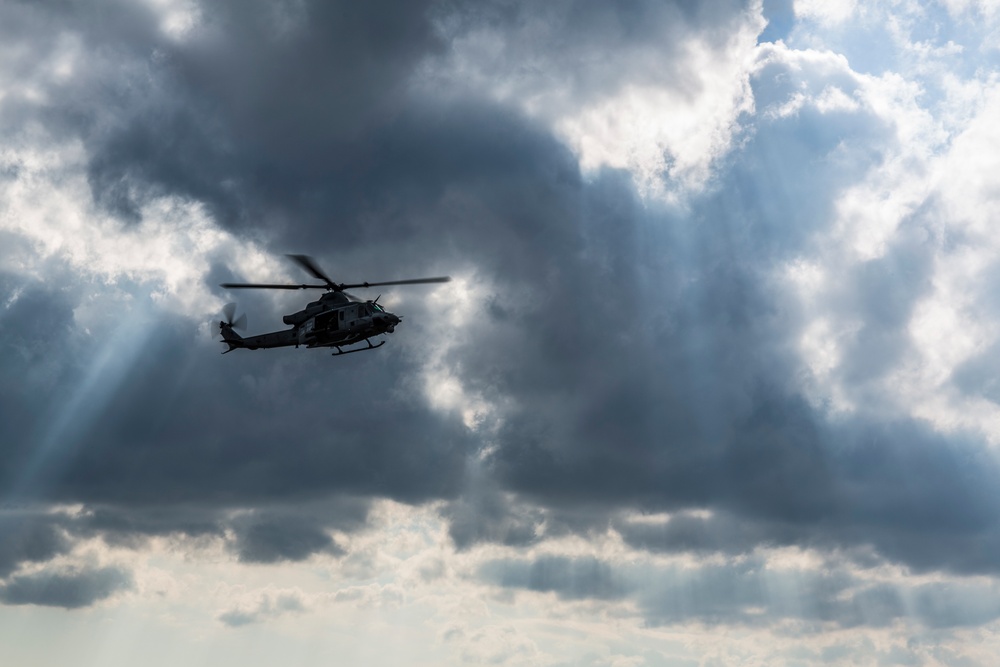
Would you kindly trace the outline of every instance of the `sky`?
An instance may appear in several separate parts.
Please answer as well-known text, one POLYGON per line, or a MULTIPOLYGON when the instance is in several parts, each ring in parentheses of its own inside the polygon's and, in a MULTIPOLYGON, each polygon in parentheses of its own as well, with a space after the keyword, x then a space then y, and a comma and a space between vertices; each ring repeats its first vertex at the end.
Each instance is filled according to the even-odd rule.
POLYGON ((1000 235, 1000 3, 995 0, 707 0, 519 1, 99 0, 89 3, 0 0, 0 665, 543 665, 704 667, 728 665, 993 665, 1000 641, 1000 235), (451 283, 358 290, 405 319, 379 351, 336 359, 322 349, 237 350, 224 356, 217 329, 224 303, 236 301, 253 334, 271 331, 315 294, 221 289, 219 283, 309 281, 284 254, 309 254, 338 282, 451 275, 451 283))

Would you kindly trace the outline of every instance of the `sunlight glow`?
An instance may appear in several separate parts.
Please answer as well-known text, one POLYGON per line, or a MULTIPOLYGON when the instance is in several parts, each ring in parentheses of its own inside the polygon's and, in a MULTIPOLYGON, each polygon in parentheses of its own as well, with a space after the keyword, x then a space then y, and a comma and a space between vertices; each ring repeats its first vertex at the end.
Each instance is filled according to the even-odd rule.
POLYGON ((152 296, 165 309, 201 320, 206 313, 216 313, 224 303, 214 286, 206 284, 205 275, 214 261, 224 260, 252 280, 271 280, 288 272, 288 266, 251 241, 241 240, 219 228, 200 204, 173 197, 159 197, 143 202, 141 223, 131 227, 94 208, 85 176, 85 156, 81 145, 62 144, 47 151, 27 150, 8 151, 6 159, 19 165, 18 179, 0 184, 6 202, 0 213, 0 230, 11 232, 33 244, 39 251, 22 270, 41 276, 69 269, 108 284, 123 280, 153 284, 152 296))
POLYGON ((607 167, 630 170, 642 194, 674 201, 687 191, 701 191, 710 176, 712 164, 730 150, 738 116, 752 108, 747 75, 758 27, 748 25, 733 38, 720 59, 718 51, 694 39, 684 45, 685 59, 694 63, 692 70, 698 78, 679 90, 663 87, 627 87, 615 96, 567 113, 553 121, 556 130, 578 154, 582 169, 588 173, 607 167))
POLYGON ((473 276, 457 276, 451 282, 434 289, 427 297, 431 312, 436 313, 431 332, 431 337, 439 342, 428 357, 423 369, 423 390, 432 407, 443 412, 456 412, 467 429, 476 430, 486 426, 495 426, 496 408, 481 396, 464 388, 458 372, 453 368, 450 353, 451 347, 463 341, 468 335, 464 328, 481 315, 485 297, 489 292, 488 286, 474 281, 473 276))

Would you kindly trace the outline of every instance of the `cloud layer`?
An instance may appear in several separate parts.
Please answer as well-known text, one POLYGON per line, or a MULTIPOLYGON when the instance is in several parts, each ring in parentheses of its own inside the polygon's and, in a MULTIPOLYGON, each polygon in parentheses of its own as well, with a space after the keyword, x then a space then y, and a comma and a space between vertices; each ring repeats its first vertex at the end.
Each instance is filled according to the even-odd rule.
MULTIPOLYGON (((823 10, 806 3, 417 3, 134 4, 109 1, 89 9, 15 3, 0 8, 0 135, 0 351, 0 601, 81 608, 156 588, 143 557, 170 541, 179 552, 206 549, 240 571, 327 567, 354 573, 350 586, 314 599, 289 581, 231 598, 213 617, 231 629, 355 603, 396 610, 413 600, 357 573, 392 570, 364 549, 388 502, 436 517, 399 563, 427 557, 410 583, 436 580, 639 617, 651 627, 720 623, 769 630, 791 623, 828 629, 918 627, 955 632, 996 622, 1000 503, 994 447, 1000 410, 991 371, 996 347, 996 157, 995 11, 979 5, 823 10), (241 351, 224 357, 213 340, 225 280, 299 281, 284 252, 310 252, 338 280, 383 280, 449 273, 447 287, 387 289, 380 302, 407 319, 379 353, 333 360, 318 350, 241 351), (819 559, 789 567, 789 553, 819 559)), ((544 649, 505 628, 454 626, 468 659, 536 660, 544 649)), ((240 293, 255 334, 303 304, 302 294, 240 293)))

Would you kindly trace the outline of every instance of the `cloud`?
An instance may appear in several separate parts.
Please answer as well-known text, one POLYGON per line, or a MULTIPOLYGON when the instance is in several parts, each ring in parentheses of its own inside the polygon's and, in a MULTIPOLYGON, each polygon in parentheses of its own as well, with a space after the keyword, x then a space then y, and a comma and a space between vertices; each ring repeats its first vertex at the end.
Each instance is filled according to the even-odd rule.
MULTIPOLYGON (((972 577, 996 576, 999 510, 991 445, 998 412, 990 375, 995 323, 992 161, 980 148, 996 144, 989 76, 948 80, 960 20, 922 47, 908 24, 853 5, 770 31, 785 41, 764 41, 759 6, 733 3, 380 4, 226 3, 175 9, 107 2, 101 11, 21 4, 0 8, 0 42, 17 45, 2 68, 0 187, 1 494, 4 501, 81 506, 74 514, 26 513, 0 523, 0 569, 6 600, 49 599, 84 606, 129 586, 124 570, 59 571, 51 561, 90 537, 141 552, 156 537, 181 535, 213 539, 244 569, 274 572, 312 558, 367 572, 378 556, 355 547, 381 499, 434 508, 448 523, 432 539, 491 585, 574 603, 634 604, 649 623, 811 624, 884 629, 897 621, 950 630, 996 620, 993 589, 977 598, 972 577), (209 340, 225 280, 284 280, 281 252, 315 253, 338 279, 376 280, 449 272, 458 279, 436 291, 387 289, 382 299, 407 318, 383 351, 336 360, 314 350, 220 353, 209 340), (762 549, 821 551, 834 563, 796 572, 755 559, 762 549), (595 552, 612 532, 630 557, 655 563, 646 569, 595 552), (723 561, 689 573, 660 565, 692 556, 723 561), (576 554, 538 554, 562 540, 584 542, 576 554), (869 575, 877 566, 902 568, 903 582, 869 575), (919 578, 928 573, 955 578, 938 587, 919 578), (880 46, 863 59, 855 40, 880 46), (676 196, 650 198, 645 182, 676 196)), ((302 610, 301 598, 268 594, 220 612, 223 624, 239 626, 302 610)), ((305 301, 300 294, 240 294, 255 331, 265 331, 305 301)), ((535 645, 499 626, 472 637, 486 648, 469 659, 532 659, 535 645)), ((766 2, 769 20, 789 8, 766 2)))
POLYGON ((463 633, 447 637, 449 641, 460 640, 462 644, 461 655, 462 661, 471 664, 493 664, 526 665, 535 664, 542 656, 535 642, 519 633, 516 627, 508 625, 491 625, 478 629, 467 636, 463 633))
POLYGON ((864 83, 839 59, 820 54, 789 53, 763 46, 760 65, 751 81, 759 114, 740 151, 733 154, 718 191, 697 200, 691 216, 706 225, 693 228, 636 208, 627 188, 612 189, 610 176, 587 183, 587 216, 577 223, 580 264, 564 258, 559 282, 551 280, 519 327, 497 320, 459 353, 464 384, 489 376, 492 385, 478 387, 491 403, 512 405, 489 451, 488 464, 509 487, 549 505, 600 503, 667 509, 689 506, 727 509, 754 528, 720 532, 738 544, 747 539, 810 541, 815 521, 844 544, 869 544, 914 566, 994 571, 995 563, 946 557, 937 547, 941 539, 979 539, 983 527, 994 523, 996 496, 990 491, 993 467, 980 468, 975 438, 944 438, 912 417, 877 410, 876 397, 860 392, 871 380, 898 367, 911 339, 908 328, 920 300, 926 297, 935 248, 903 233, 879 258, 866 261, 846 280, 848 294, 822 309, 828 317, 865 322, 855 337, 840 337, 847 390, 864 397, 870 411, 837 417, 803 398, 798 378, 797 336, 805 327, 793 295, 777 281, 782 267, 818 251, 814 244, 836 220, 838 194, 853 185, 858 174, 881 169, 884 154, 900 150, 895 126, 865 103, 864 83), (858 103, 824 106, 821 102, 834 87, 858 103), (811 89, 791 110, 777 112, 799 96, 794 80, 811 89), (780 183, 781 199, 760 198, 750 193, 776 190, 780 183), (601 203, 617 202, 613 215, 603 220, 601 203), (757 534, 756 518, 772 526, 757 534))
POLYGON ((293 506, 270 505, 248 508, 214 508, 209 505, 159 505, 142 508, 125 508, 115 505, 96 505, 74 515, 60 517, 59 527, 73 538, 100 537, 105 543, 114 546, 141 548, 149 538, 182 536, 217 540, 241 562, 265 564, 304 560, 315 554, 343 555, 344 551, 332 538, 331 531, 355 532, 365 527, 371 502, 365 499, 342 497, 293 506))
POLYGON ((406 76, 422 54, 440 47, 425 18, 426 4, 358 8, 310 3, 261 4, 254 9, 237 2, 200 11, 179 40, 159 29, 166 16, 153 7, 109 2, 104 5, 111 20, 98 20, 89 12, 61 11, 59 7, 20 5, 5 10, 9 39, 29 40, 36 35, 62 34, 62 39, 42 38, 30 50, 44 57, 18 59, 10 69, 26 82, 10 108, 8 128, 27 116, 46 116, 49 128, 82 139, 89 156, 88 176, 95 200, 109 211, 132 223, 141 219, 141 200, 168 192, 209 202, 220 220, 235 223, 249 213, 242 181, 235 192, 226 193, 214 179, 220 171, 246 166, 256 185, 272 182, 271 193, 282 192, 275 178, 284 173, 288 185, 333 154, 331 150, 391 117, 401 104, 406 76), (255 159, 246 142, 272 155, 275 161, 255 159), (102 103, 94 106, 91 91, 100 91, 102 103), (296 174, 284 171, 297 163, 296 174))
POLYGON ((261 521, 252 523, 239 533, 234 547, 241 562, 272 563, 287 560, 301 560, 315 553, 322 552, 337 554, 343 553, 328 534, 308 524, 300 523, 290 523, 287 519, 282 521, 261 521))
POLYGON ((225 625, 234 628, 257 623, 288 614, 302 613, 306 608, 302 593, 297 590, 285 590, 269 589, 259 592, 256 596, 252 596, 235 607, 219 614, 217 619, 225 625))
POLYGON ((628 591, 624 584, 618 581, 616 575, 608 564, 592 558, 572 559, 560 557, 543 557, 528 563, 495 561, 483 564, 478 575, 486 580, 492 580, 505 587, 520 588, 541 592, 553 591, 566 598, 586 598, 609 599, 620 598, 628 591))
POLYGON ((68 551, 71 546, 71 541, 61 529, 57 518, 43 513, 17 512, 5 511, 0 514, 0 577, 6 577, 26 563, 44 562, 68 551))
POLYGON ((122 591, 130 590, 133 586, 132 576, 129 572, 116 567, 109 567, 61 570, 48 569, 28 574, 16 574, 8 578, 0 587, 0 601, 8 605, 34 605, 62 607, 71 609, 89 606, 122 591))
MULTIPOLYGON (((919 566, 992 568, 987 561, 960 564, 934 548, 898 550, 858 517, 920 521, 944 529, 961 511, 910 519, 903 507, 915 498, 899 486, 882 486, 862 475, 868 433, 921 443, 897 454, 925 487, 932 469, 921 460, 948 461, 948 445, 903 416, 883 427, 874 415, 839 425, 801 393, 799 335, 811 322, 783 277, 836 222, 839 197, 901 147, 895 125, 872 103, 868 84, 837 55, 762 44, 746 81, 755 106, 741 117, 740 145, 720 158, 717 185, 678 209, 642 201, 628 173, 605 168, 585 177, 572 150, 553 136, 551 120, 531 115, 508 98, 491 96, 466 81, 463 95, 433 101, 404 85, 424 61, 444 71, 472 58, 466 36, 488 29, 517 44, 526 23, 483 23, 489 12, 447 16, 415 8, 410 27, 359 9, 339 16, 308 6, 273 20, 261 13, 212 10, 233 19, 225 33, 206 20, 175 40, 155 33, 156 15, 133 14, 134 30, 118 31, 125 52, 151 39, 164 55, 147 63, 151 100, 171 96, 162 113, 125 94, 105 112, 118 119, 84 136, 89 181, 97 204, 142 227, 126 209, 167 195, 204 201, 216 222, 236 231, 274 222, 248 209, 303 216, 293 225, 273 227, 282 245, 306 244, 380 275, 460 261, 473 268, 471 317, 446 328, 428 302, 405 296, 413 333, 433 349, 448 345, 437 369, 490 408, 494 433, 478 432, 421 401, 386 389, 411 386, 422 368, 418 345, 365 370, 362 383, 345 364, 324 379, 304 357, 230 355, 206 365, 207 345, 192 341, 188 320, 159 315, 112 345, 115 313, 83 335, 76 320, 83 293, 37 295, 76 309, 59 341, 76 351, 60 360, 49 411, 78 404, 77 428, 50 438, 69 453, 38 472, 50 499, 95 505, 177 505, 179 530, 186 530, 184 503, 196 501, 216 511, 317 497, 372 496, 412 501, 447 498, 455 544, 465 547, 482 540, 527 544, 538 538, 542 515, 556 531, 568 505, 588 500, 595 524, 623 507, 710 507, 756 527, 731 539, 812 540, 810 521, 848 527, 834 539, 874 544, 919 566), (254 100, 288 97, 311 109, 336 91, 362 85, 345 65, 326 71, 316 64, 343 53, 363 61, 369 42, 351 37, 331 46, 319 38, 324 25, 338 34, 392 35, 392 48, 379 50, 369 73, 384 84, 336 109, 329 124, 310 114, 295 120, 254 100), (234 74, 240 55, 261 44, 272 61, 252 79, 234 74), (491 494, 471 495, 466 475, 481 450, 491 494), (129 362, 87 367, 81 360, 100 358, 128 349, 129 362), (92 376, 105 393, 73 396, 92 376), (194 102, 203 93, 214 102, 212 114, 194 102), (411 257, 390 270, 403 244, 411 257), (500 499, 505 492, 521 494, 526 504, 500 499), (320 220, 339 219, 334 235, 320 220), (301 64, 301 81, 286 77, 301 64)), ((912 344, 907 328, 930 285, 934 248, 902 236, 883 255, 858 265, 822 314, 835 321, 864 321, 854 334, 837 339, 839 381, 875 406, 870 387, 896 369, 912 344)), ((566 5, 537 20, 539 31, 580 23, 585 45, 613 45, 638 30, 625 79, 641 83, 640 55, 661 48, 651 27, 677 19, 720 46, 743 16, 741 7, 643 9, 640 18, 621 9, 617 28, 602 28, 602 9, 566 5)), ((236 537, 235 552, 252 561, 295 560, 332 547, 321 519, 248 523, 236 537)), ((579 69, 547 47, 533 47, 544 72, 568 69, 572 100, 602 99, 625 84, 603 74, 600 64, 579 69)), ((961 465, 943 479, 949 496, 994 507, 985 486, 966 487, 961 465)), ((54 79, 45 84, 72 108, 80 90, 54 79)), ((23 457, 33 436, 26 423, 11 435, 23 457)), ((84 46, 102 38, 97 25, 77 25, 84 46)), ((27 361, 6 366, 9 387, 28 370, 27 361)), ((281 313, 261 297, 247 296, 253 309, 281 313)), ((226 522, 214 519, 192 530, 217 530, 226 522)), ((99 80, 109 75, 98 61, 89 72, 99 80)), ((931 504, 916 502, 910 512, 931 512, 931 504)), ((530 76, 520 85, 542 89, 530 76)))
MULTIPOLYGON (((59 437, 57 446, 69 452, 59 460, 46 461, 36 481, 54 484, 52 496, 98 503, 126 500, 142 503, 183 504, 197 497, 237 506, 242 498, 307 496, 321 490, 368 493, 389 491, 416 498, 449 493, 461 471, 463 431, 424 412, 419 405, 398 403, 392 412, 377 409, 385 386, 381 383, 365 383, 350 397, 339 398, 337 411, 314 412, 315 395, 351 378, 343 369, 332 379, 296 377, 305 366, 291 376, 276 357, 264 358, 259 378, 240 379, 245 369, 231 363, 206 341, 193 340, 185 322, 163 318, 143 328, 140 340, 108 341, 76 331, 60 345, 80 345, 79 359, 61 358, 61 381, 49 390, 52 411, 80 399, 83 422, 59 437), (104 366, 87 366, 104 345, 118 352, 132 345, 136 355, 126 363, 118 359, 104 366), (421 444, 410 435, 431 432, 407 420, 438 420, 442 430, 421 444), (76 390, 90 374, 102 394, 73 399, 76 390), (376 470, 376 462, 385 460, 376 477, 355 474, 360 469, 376 470), (409 467, 433 467, 434 475, 409 473, 409 467), (200 397, 216 396, 209 410, 200 397), (149 465, 148 455, 160 460, 159 467, 149 465), (207 356, 214 365, 197 369, 207 356), (245 409, 257 405, 256 417, 245 409)), ((27 423, 22 430, 9 430, 11 455, 27 455, 35 441, 27 423)), ((16 362, 5 365, 6 381, 14 384, 29 364, 16 362)), ((383 380, 391 385, 393 371, 383 380)))
POLYGON ((757 552, 740 558, 700 562, 666 563, 631 557, 627 560, 547 555, 525 559, 513 558, 485 561, 476 574, 487 583, 506 589, 555 594, 561 600, 632 604, 617 613, 638 613, 646 624, 671 625, 695 623, 772 627, 787 620, 796 623, 801 631, 813 626, 885 628, 901 622, 916 623, 925 628, 938 629, 981 626, 1000 618, 1000 594, 994 582, 956 579, 923 583, 885 576, 878 570, 852 569, 827 561, 822 567, 775 552, 757 552))
POLYGON ((722 1, 701 3, 622 3, 554 2, 540 8, 530 3, 480 3, 437 14, 435 24, 449 46, 443 55, 431 57, 417 80, 436 96, 454 97, 457 91, 468 91, 513 107, 531 117, 542 120, 573 149, 587 173, 605 167, 629 169, 642 193, 677 198, 687 189, 704 186, 713 160, 728 149, 736 116, 748 101, 744 65, 761 25, 751 3, 722 1))

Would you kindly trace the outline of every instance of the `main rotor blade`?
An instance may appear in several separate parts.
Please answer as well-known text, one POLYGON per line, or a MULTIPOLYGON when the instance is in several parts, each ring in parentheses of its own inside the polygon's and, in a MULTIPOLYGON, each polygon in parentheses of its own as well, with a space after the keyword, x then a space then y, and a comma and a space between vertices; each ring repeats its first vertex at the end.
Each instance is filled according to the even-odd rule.
POLYGON ((339 290, 366 287, 417 284, 442 283, 450 282, 451 278, 447 276, 442 277, 438 277, 379 282, 368 282, 349 284, 341 284, 337 285, 339 290))
POLYGON ((289 254, 286 256, 294 261, 314 277, 325 282, 330 287, 336 285, 318 266, 310 256, 297 254, 289 254))
POLYGON ((234 283, 224 283, 219 286, 228 289, 283 289, 287 290, 310 289, 328 289, 329 285, 320 285, 302 284, 298 285, 280 284, 256 284, 234 283))

